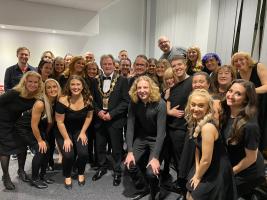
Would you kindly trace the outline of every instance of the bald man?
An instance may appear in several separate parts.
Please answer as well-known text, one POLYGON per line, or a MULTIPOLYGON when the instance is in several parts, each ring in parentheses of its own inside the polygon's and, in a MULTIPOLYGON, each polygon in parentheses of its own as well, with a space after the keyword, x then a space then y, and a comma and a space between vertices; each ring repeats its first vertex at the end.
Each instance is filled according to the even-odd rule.
POLYGON ((95 61, 95 57, 93 53, 94 52, 86 52, 84 55, 84 57, 86 61, 86 63, 90 62, 94 62, 95 61))
POLYGON ((186 57, 186 48, 174 46, 172 46, 170 40, 165 36, 160 36, 158 40, 158 46, 161 50, 163 53, 160 59, 166 59, 170 62, 174 56, 178 55, 182 55, 182 56, 186 57))

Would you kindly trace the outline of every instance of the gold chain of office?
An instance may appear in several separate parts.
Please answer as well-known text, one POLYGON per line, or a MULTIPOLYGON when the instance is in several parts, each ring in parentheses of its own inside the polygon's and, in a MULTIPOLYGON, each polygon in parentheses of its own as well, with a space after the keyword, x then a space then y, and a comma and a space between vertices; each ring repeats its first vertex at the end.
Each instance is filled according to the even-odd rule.
POLYGON ((96 79, 98 80, 98 88, 102 97, 107 98, 110 96, 111 92, 113 92, 114 88, 119 77, 116 73, 114 80, 113 78, 111 81, 110 90, 109 88, 108 92, 104 93, 102 89, 101 87, 100 89, 101 84, 100 83, 100 78, 96 79))

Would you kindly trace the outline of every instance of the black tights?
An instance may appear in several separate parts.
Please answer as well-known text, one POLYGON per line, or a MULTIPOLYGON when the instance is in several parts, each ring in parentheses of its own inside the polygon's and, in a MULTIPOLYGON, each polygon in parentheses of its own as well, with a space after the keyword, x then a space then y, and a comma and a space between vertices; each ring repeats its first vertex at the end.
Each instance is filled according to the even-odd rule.
MULTIPOLYGON (((1 166, 2 168, 3 174, 8 174, 9 172, 9 167, 10 155, 0 155, 1 166)), ((23 152, 19 154, 17 154, 18 160, 18 166, 19 170, 24 170, 24 168, 26 160, 27 152, 25 152, 27 151, 23 152)))
POLYGON ((4 175, 10 173, 8 172, 9 170, 8 171, 9 166, 10 156, 8 155, 1 155, 0 157, 2 170, 4 175))

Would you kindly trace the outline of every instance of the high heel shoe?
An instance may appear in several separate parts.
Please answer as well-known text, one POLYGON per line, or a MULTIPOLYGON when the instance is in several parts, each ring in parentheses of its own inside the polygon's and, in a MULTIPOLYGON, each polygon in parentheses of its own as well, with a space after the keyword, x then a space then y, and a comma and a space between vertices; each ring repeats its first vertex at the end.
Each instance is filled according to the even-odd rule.
POLYGON ((11 180, 9 174, 6 174, 2 176, 2 180, 4 185, 7 190, 15 190, 15 186, 11 180))
POLYGON ((72 188, 72 182, 69 184, 66 183, 66 181, 64 181, 64 185, 67 190, 71 190, 72 188))
POLYGON ((78 185, 80 186, 84 186, 85 184, 85 176, 83 180, 84 181, 80 181, 78 176, 78 185))

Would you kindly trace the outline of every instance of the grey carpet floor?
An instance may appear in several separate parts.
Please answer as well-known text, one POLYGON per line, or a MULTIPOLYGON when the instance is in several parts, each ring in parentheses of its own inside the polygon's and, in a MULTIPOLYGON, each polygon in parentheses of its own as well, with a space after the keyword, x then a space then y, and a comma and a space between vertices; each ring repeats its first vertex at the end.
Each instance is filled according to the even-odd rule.
MULTIPOLYGON (((16 190, 12 191, 5 190, 5 189, 1 181, 0 186, 0 200, 77 200, 119 200, 127 200, 133 192, 133 186, 129 176, 125 175, 120 186, 116 187, 112 185, 113 178, 112 177, 112 172, 110 171, 99 180, 94 182, 91 179, 95 171, 90 169, 89 165, 87 165, 86 170, 86 184, 82 187, 78 187, 77 181, 73 180, 73 186, 72 190, 67 190, 64 188, 63 181, 62 170, 57 170, 53 172, 49 172, 48 175, 56 181, 54 184, 49 185, 49 187, 45 189, 37 189, 22 181, 18 179, 17 172, 18 166, 16 160, 14 161, 10 161, 10 176, 16 187, 16 190)), ((31 172, 31 164, 32 156, 28 153, 25 169, 26 172, 30 174, 31 172)), ((179 195, 174 193, 170 193, 163 190, 164 195, 167 196, 163 199, 170 200, 175 200, 179 195)), ((142 199, 146 200, 150 199, 148 195, 142 199)), ((2 170, 0 170, 0 177, 2 177, 2 170)))

